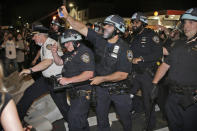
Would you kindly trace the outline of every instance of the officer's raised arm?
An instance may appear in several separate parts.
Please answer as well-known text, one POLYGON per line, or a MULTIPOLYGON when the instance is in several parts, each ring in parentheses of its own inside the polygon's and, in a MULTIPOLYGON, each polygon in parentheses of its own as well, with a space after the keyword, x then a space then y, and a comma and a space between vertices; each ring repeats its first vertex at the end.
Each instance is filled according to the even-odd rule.
POLYGON ((69 21, 69 23, 73 29, 77 31, 82 34, 82 35, 87 36, 88 31, 88 27, 87 29, 86 25, 79 21, 75 19, 70 16, 69 15, 67 10, 65 6, 60 6, 62 7, 57 10, 58 12, 58 14, 60 18, 65 18, 68 23, 69 21), (60 10, 63 15, 63 17, 60 15, 60 10))
POLYGON ((55 64, 58 65, 63 65, 63 61, 60 56, 59 56, 57 52, 58 48, 57 43, 54 43, 52 46, 52 47, 51 51, 54 59, 55 64))

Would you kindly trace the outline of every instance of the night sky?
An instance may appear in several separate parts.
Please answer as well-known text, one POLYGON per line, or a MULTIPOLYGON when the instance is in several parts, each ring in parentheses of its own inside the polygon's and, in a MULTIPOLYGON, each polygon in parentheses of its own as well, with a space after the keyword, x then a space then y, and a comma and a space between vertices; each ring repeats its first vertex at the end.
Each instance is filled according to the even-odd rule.
MULTIPOLYGON (((113 12, 114 14, 118 14, 121 16, 131 17, 132 14, 137 11, 146 11, 163 10, 170 9, 185 10, 192 7, 197 7, 197 0, 72 0, 75 1, 79 9, 83 8, 88 7, 90 3, 95 2, 111 3, 114 7, 113 12)), ((28 22, 32 22, 45 16, 56 10, 61 4, 62 6, 62 0, 7 0, 3 2, 0 3, 4 6, 3 17, 3 24, 7 23, 9 24, 16 20, 18 16, 22 16, 23 19, 28 22)))

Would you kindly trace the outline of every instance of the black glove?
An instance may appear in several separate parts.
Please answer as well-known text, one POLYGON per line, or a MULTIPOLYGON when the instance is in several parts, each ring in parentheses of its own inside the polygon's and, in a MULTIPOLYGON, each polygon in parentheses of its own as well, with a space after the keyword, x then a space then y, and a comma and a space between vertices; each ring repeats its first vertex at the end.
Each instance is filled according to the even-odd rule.
POLYGON ((151 101, 153 102, 157 99, 159 90, 159 88, 157 84, 153 84, 153 87, 151 93, 151 101))

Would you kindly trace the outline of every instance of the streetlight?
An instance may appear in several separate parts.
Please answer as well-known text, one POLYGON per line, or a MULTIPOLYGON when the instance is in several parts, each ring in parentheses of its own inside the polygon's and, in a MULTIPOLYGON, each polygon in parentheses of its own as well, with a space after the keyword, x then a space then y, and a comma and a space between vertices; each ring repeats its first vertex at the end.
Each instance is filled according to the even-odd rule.
POLYGON ((53 20, 56 20, 57 17, 55 16, 53 16, 53 20))
POLYGON ((74 5, 73 3, 69 3, 69 7, 71 8, 75 6, 74 5))

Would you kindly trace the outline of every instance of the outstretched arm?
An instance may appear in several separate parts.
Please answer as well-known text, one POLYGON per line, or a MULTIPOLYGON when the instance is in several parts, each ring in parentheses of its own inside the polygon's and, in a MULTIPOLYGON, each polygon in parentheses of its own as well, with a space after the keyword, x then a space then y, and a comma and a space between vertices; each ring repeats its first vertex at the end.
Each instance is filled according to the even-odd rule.
MULTIPOLYGON (((62 10, 61 12, 62 12, 64 16, 62 17, 64 18, 65 18, 67 22, 71 25, 72 28, 80 33, 85 36, 87 36, 88 31, 88 27, 86 27, 86 25, 81 22, 77 20, 76 20, 70 16, 69 15, 66 8, 64 7, 66 6, 61 6, 62 10)), ((60 13, 58 9, 58 14, 60 18, 62 18, 60 15, 60 13)))

